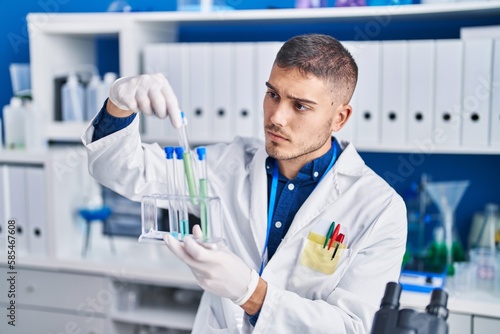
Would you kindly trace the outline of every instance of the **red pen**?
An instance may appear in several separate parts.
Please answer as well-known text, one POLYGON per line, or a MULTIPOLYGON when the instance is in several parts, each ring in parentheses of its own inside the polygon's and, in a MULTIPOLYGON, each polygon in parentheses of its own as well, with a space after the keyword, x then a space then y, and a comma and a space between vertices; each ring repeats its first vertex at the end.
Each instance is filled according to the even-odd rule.
POLYGON ((334 240, 336 240, 337 237, 339 233, 340 229, 340 224, 336 224, 338 225, 336 226, 334 231, 331 237, 330 241, 328 245, 328 249, 329 251, 331 247, 334 240))

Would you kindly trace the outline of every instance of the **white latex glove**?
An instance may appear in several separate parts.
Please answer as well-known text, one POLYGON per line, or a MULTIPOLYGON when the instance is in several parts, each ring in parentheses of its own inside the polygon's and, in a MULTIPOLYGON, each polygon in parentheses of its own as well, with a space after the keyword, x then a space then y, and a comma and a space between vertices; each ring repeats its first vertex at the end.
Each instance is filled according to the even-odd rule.
POLYGON ((169 116, 174 127, 178 128, 182 125, 181 114, 177 98, 169 83, 163 74, 147 74, 135 76, 119 78, 114 82, 109 91, 109 98, 114 105, 123 110, 129 110, 135 112, 141 112, 149 116, 153 114, 162 119, 169 116))
POLYGON ((193 229, 194 238, 190 236, 186 237, 182 243, 169 234, 166 235, 164 239, 169 249, 179 258, 189 266, 195 277, 199 286, 205 290, 219 296, 224 297, 229 299, 238 305, 241 305, 248 301, 254 292, 260 279, 256 271, 249 268, 241 259, 231 252, 225 247, 212 248, 203 246, 194 239, 202 239, 202 233, 199 225, 195 225, 193 229))

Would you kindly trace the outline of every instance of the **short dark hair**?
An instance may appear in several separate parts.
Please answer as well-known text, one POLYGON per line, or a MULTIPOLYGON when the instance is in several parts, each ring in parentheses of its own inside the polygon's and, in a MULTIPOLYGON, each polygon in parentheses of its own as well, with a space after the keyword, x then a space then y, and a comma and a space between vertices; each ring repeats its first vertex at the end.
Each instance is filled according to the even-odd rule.
POLYGON ((358 68, 350 52, 337 40, 331 36, 319 34, 306 34, 293 37, 283 44, 276 57, 275 64, 281 68, 296 68, 304 74, 312 74, 321 79, 331 82, 336 92, 336 96, 346 103, 350 101, 357 82, 358 68))

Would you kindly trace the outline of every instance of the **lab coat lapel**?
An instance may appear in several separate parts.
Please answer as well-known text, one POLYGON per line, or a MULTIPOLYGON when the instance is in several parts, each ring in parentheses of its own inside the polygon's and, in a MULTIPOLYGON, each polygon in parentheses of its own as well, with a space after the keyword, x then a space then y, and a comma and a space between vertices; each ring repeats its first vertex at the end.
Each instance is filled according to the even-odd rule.
POLYGON ((264 148, 260 148, 256 153, 250 167, 250 187, 251 191, 250 204, 250 223, 255 243, 257 248, 261 252, 263 249, 266 237, 267 229, 268 195, 267 188, 267 174, 265 168, 265 161, 268 156, 264 148))
POLYGON ((295 216, 290 228, 282 242, 283 245, 291 238, 301 230, 306 227, 327 208, 341 196, 363 173, 364 162, 358 154, 352 144, 348 144, 345 148, 332 168, 315 189, 303 204, 295 216))

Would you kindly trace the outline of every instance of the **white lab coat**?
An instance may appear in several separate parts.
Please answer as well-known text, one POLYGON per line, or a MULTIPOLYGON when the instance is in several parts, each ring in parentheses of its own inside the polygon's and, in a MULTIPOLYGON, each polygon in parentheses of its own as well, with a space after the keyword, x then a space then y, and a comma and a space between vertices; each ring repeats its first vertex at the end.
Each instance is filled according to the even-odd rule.
MULTIPOLYGON (((268 282, 268 290, 255 328, 251 327, 241 308, 230 301, 208 293, 204 294, 196 317, 193 333, 369 333, 374 315, 378 309, 387 282, 398 280, 407 234, 406 208, 400 196, 381 178, 365 165, 352 144, 342 143, 343 151, 332 168, 298 211, 285 237, 271 260, 265 268, 261 277, 268 282), (333 274, 327 275, 302 266, 298 260, 310 231, 319 228, 324 234, 333 220, 348 229, 348 250, 342 253, 338 267, 333 274)), ((223 233, 229 247, 250 267, 258 271, 266 236, 267 216, 267 178, 265 168, 266 151, 261 141, 248 138, 236 138, 232 143, 207 146, 208 177, 211 194, 222 198, 224 220, 223 233)), ((93 126, 89 127, 81 138, 88 151, 90 173, 102 184, 133 200, 140 200, 143 195, 166 192, 163 150, 156 144, 141 144, 138 116, 128 127, 91 144, 93 126)))

